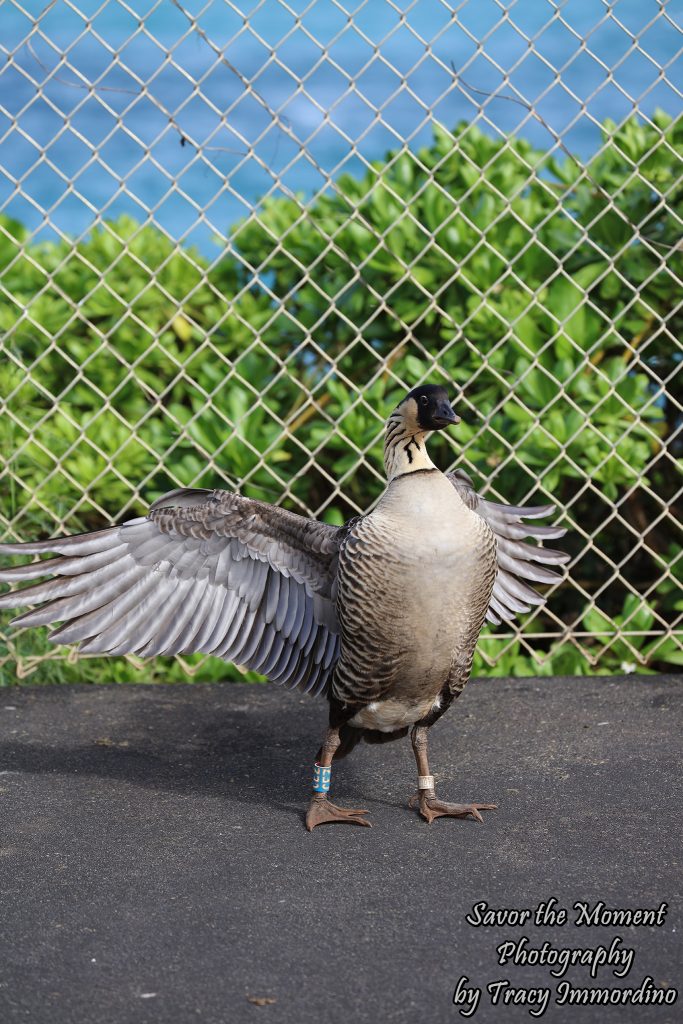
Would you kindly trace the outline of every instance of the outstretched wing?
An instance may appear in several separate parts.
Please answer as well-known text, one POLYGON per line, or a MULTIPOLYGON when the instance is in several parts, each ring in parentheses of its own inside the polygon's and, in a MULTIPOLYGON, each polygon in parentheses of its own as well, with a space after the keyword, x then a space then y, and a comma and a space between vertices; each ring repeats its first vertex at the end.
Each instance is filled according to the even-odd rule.
POLYGON ((15 625, 64 624, 49 635, 52 641, 62 643, 80 642, 83 652, 115 655, 133 653, 143 657, 195 652, 211 654, 263 674, 276 683, 318 694, 326 688, 339 653, 338 625, 333 598, 339 543, 343 530, 264 503, 224 491, 175 490, 153 504, 147 516, 101 531, 34 543, 0 545, 0 554, 53 554, 60 556, 1 571, 0 581, 15 582, 49 576, 54 578, 0 596, 0 609, 42 603, 41 607, 13 619, 15 625))
POLYGON ((523 519, 538 519, 547 517, 554 512, 556 506, 514 507, 493 502, 478 496, 469 477, 463 470, 457 470, 446 475, 467 506, 484 518, 496 536, 498 569, 487 616, 488 620, 495 624, 513 619, 517 614, 531 611, 531 607, 543 604, 545 599, 525 582, 554 583, 561 578, 559 574, 549 569, 547 565, 561 565, 570 559, 567 553, 527 543, 524 539, 544 540, 562 537, 567 532, 565 528, 524 523, 523 519))

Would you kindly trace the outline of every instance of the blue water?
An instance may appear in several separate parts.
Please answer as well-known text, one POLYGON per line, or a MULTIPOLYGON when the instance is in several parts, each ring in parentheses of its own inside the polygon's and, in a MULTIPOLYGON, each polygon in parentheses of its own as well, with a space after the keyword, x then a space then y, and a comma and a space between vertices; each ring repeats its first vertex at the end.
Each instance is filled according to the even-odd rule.
POLYGON ((618 121, 636 109, 649 116, 658 106, 673 114, 680 113, 681 29, 675 20, 675 4, 646 0, 591 0, 495 2, 491 0, 418 0, 394 4, 378 0, 300 0, 233 3, 187 0, 182 11, 171 0, 79 1, 80 15, 64 2, 23 4, 26 15, 7 0, 0 10, 0 140, 0 210, 24 222, 41 238, 86 233, 97 217, 111 218, 127 212, 140 220, 151 218, 173 238, 196 244, 207 254, 218 254, 231 225, 268 194, 289 190, 311 196, 344 171, 360 173, 365 163, 406 142, 413 149, 429 141, 433 118, 448 126, 478 117, 485 131, 521 132, 542 148, 551 145, 556 132, 579 157, 587 157, 600 143, 599 123, 609 116, 618 121), (453 67, 472 88, 520 96, 546 120, 549 132, 520 105, 471 93, 453 74, 453 67), (251 82, 259 98, 245 91, 243 79, 251 82))

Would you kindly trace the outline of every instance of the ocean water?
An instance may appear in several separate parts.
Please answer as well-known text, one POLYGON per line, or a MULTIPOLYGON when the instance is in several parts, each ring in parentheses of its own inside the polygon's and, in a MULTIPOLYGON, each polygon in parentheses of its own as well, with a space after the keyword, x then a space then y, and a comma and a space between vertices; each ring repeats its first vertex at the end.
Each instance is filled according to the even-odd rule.
POLYGON ((403 145, 416 148, 430 140, 434 120, 448 126, 477 118, 486 132, 522 133, 541 148, 552 145, 557 134, 578 157, 587 157, 599 146, 601 121, 609 117, 618 121, 635 111, 650 116, 658 106, 675 115, 681 110, 681 2, 651 0, 459 0, 396 0, 265 0, 234 3, 227 0, 76 0, 79 11, 62 0, 45 3, 4 1, 0 6, 0 211, 20 220, 40 238, 83 235, 97 219, 127 215, 157 223, 172 237, 218 256, 232 225, 266 197, 294 191, 311 197, 344 172, 361 173, 365 163, 403 145), (474 91, 522 98, 546 123, 546 127, 524 106, 474 91))

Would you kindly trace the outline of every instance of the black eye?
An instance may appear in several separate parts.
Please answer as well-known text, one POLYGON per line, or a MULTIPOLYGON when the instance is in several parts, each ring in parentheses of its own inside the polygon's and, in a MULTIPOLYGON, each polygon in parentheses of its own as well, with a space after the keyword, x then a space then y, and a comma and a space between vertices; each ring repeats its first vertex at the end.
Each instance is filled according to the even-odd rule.
POLYGON ((428 397, 424 395, 423 394, 420 398, 420 403, 425 407, 428 403, 428 397))

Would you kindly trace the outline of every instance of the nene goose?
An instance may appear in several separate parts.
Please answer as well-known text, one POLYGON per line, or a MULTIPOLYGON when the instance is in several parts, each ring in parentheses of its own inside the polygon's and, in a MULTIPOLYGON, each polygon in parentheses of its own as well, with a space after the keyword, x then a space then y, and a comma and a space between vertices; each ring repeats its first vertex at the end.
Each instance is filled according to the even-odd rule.
POLYGON ((332 760, 346 754, 361 739, 375 744, 410 734, 418 772, 416 797, 420 813, 430 824, 438 815, 482 819, 479 811, 496 807, 488 803, 449 803, 437 798, 428 760, 428 731, 462 691, 471 669, 475 646, 485 618, 497 623, 544 601, 524 580, 551 583, 559 577, 546 566, 565 562, 567 554, 523 542, 563 536, 563 528, 522 524, 552 514, 554 507, 510 507, 479 498, 465 472, 441 473, 426 453, 425 436, 459 421, 442 386, 414 388, 387 419, 384 454, 388 486, 374 510, 339 527, 316 522, 280 508, 221 490, 178 489, 155 501, 147 516, 95 532, 38 542, 0 545, 1 554, 54 554, 59 557, 6 569, 0 576, 6 582, 55 577, 1 596, 0 607, 42 604, 12 620, 18 626, 62 622, 49 638, 58 643, 80 642, 82 652, 150 656, 203 651, 261 673, 276 683, 327 697, 330 721, 313 773, 313 790, 306 819, 308 830, 325 821, 369 825, 365 811, 336 806, 328 798, 332 760))

